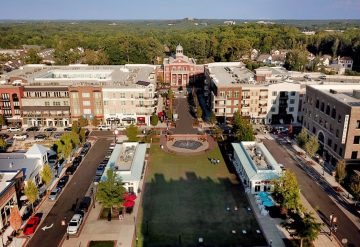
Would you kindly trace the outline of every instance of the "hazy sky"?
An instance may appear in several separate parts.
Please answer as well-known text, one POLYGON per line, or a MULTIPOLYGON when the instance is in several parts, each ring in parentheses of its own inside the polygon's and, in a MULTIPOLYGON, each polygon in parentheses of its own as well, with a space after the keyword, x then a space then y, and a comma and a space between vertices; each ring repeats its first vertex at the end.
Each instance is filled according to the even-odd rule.
POLYGON ((0 19, 178 19, 189 17, 215 19, 323 19, 360 19, 360 0, 4 0, 1 4, 1 12, 0 19))

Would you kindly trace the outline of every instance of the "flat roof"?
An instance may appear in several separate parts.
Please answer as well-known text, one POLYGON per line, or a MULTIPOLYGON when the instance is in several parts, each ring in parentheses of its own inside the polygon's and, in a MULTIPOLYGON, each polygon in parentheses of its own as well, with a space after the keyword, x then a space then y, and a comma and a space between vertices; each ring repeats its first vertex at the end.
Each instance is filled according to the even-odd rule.
POLYGON ((12 183, 13 183, 12 179, 18 174, 18 171, 0 171, 0 194, 12 183))
POLYGON ((208 64, 207 68, 209 72, 209 75, 217 86, 236 87, 240 84, 255 84, 254 77, 254 73, 244 67, 243 63, 237 62, 235 63, 218 63, 208 64))
POLYGON ((342 103, 348 105, 352 107, 360 107, 360 84, 345 84, 341 83, 343 84, 322 85, 309 85, 309 87, 313 88, 342 103))
POLYGON ((108 169, 112 169, 121 177, 123 182, 132 181, 140 181, 144 165, 147 146, 147 144, 142 144, 135 142, 125 142, 120 144, 116 144, 107 164, 101 180, 106 180, 106 174, 108 169))
POLYGON ((279 178, 282 171, 281 167, 276 161, 271 154, 267 149, 263 143, 255 142, 243 142, 239 143, 232 143, 234 150, 234 154, 239 158, 240 162, 250 180, 270 180, 274 179, 279 178))

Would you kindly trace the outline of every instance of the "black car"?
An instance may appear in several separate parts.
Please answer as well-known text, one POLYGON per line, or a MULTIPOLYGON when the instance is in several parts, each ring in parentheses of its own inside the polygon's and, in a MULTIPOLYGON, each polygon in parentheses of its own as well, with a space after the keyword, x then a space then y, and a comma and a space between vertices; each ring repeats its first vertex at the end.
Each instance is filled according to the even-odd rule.
POLYGON ((61 188, 65 187, 65 186, 67 183, 69 179, 69 177, 70 176, 66 175, 62 177, 59 181, 57 185, 57 187, 61 188))
POLYGON ((80 164, 82 160, 82 157, 80 156, 76 156, 78 157, 75 157, 72 163, 72 166, 78 167, 80 164))
POLYGON ((75 172, 77 168, 76 166, 71 165, 71 166, 67 168, 65 173, 67 174, 65 175, 73 175, 75 172))
POLYGON ((40 129, 40 128, 36 126, 33 126, 26 129, 27 133, 29 131, 39 131, 40 129))
POLYGON ((0 138, 4 139, 4 140, 10 137, 9 136, 9 135, 5 133, 0 133, 0 138))
POLYGON ((72 127, 66 127, 65 126, 64 131, 72 131, 72 127))
POLYGON ((62 135, 62 133, 56 133, 56 135, 55 133, 53 137, 57 139, 59 139, 62 135))
POLYGON ((34 138, 36 140, 43 140, 47 138, 48 137, 44 134, 37 134, 39 135, 35 135, 34 138))
POLYGON ((44 131, 53 132, 51 131, 55 131, 58 130, 54 127, 47 127, 49 128, 45 128, 44 131))
POLYGON ((79 208, 79 210, 86 212, 87 212, 91 204, 91 197, 84 197, 80 203, 79 208))
POLYGON ((91 143, 90 142, 86 142, 83 146, 83 148, 90 149, 91 147, 91 143))

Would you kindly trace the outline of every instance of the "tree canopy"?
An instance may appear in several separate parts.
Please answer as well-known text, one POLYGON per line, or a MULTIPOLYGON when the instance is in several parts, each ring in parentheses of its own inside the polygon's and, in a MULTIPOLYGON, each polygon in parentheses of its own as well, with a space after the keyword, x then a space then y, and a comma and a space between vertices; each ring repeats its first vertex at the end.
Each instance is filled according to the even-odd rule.
POLYGON ((138 136, 137 138, 138 132, 138 127, 136 125, 132 124, 126 128, 126 135, 128 139, 128 141, 133 142, 137 142, 138 140, 138 136))
POLYGON ((340 184, 342 183, 346 176, 346 167, 345 160, 340 160, 337 162, 336 169, 336 175, 335 177, 337 182, 340 184))
POLYGON ((242 117, 238 111, 236 111, 233 115, 233 133, 235 134, 235 138, 239 141, 254 141, 255 138, 252 126, 249 120, 242 117))
POLYGON ((42 171, 41 172, 41 178, 44 183, 45 183, 45 184, 47 188, 50 184, 52 180, 53 174, 53 173, 49 165, 50 164, 45 164, 42 171))
POLYGON ((320 146, 318 141, 316 137, 317 136, 311 136, 307 141, 304 146, 305 150, 311 158, 312 157, 313 157, 319 149, 320 146))
POLYGON ((26 196, 29 202, 33 205, 33 204, 36 200, 38 198, 39 192, 37 187, 33 180, 28 180, 24 188, 24 193, 26 196))

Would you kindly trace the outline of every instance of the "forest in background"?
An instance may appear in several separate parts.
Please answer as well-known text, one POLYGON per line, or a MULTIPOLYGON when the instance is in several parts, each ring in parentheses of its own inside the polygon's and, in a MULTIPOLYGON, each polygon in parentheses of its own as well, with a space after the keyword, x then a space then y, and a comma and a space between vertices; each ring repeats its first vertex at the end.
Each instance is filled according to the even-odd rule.
POLYGON ((23 45, 41 45, 48 48, 55 48, 55 56, 57 64, 66 64, 73 63, 79 60, 79 54, 70 50, 71 48, 82 47, 86 50, 81 61, 92 64, 161 63, 161 58, 172 53, 179 42, 183 47, 186 55, 196 58, 199 63, 226 61, 237 61, 243 56, 249 54, 252 48, 258 49, 263 53, 268 53, 273 49, 306 49, 316 55, 328 54, 334 56, 350 56, 354 61, 354 70, 360 71, 360 38, 359 21, 335 21, 331 22, 319 21, 286 21, 286 25, 277 20, 275 24, 259 24, 251 22, 227 26, 215 20, 170 20, 168 21, 49 21, 8 22, 4 21, 0 23, 0 48, 19 48, 23 45), (301 30, 318 30, 315 35, 308 36, 301 33, 301 30), (332 26, 338 30, 330 32, 321 30, 332 26))

